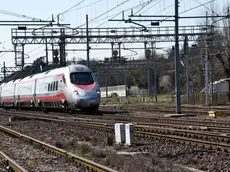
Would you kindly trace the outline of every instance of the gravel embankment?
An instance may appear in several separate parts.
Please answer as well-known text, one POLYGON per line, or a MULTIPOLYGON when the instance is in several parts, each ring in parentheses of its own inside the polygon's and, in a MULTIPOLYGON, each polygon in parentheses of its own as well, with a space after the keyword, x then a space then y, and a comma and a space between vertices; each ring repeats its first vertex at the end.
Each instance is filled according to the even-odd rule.
POLYGON ((12 123, 4 123, 4 125, 11 128, 40 140, 59 147, 102 164, 124 172, 139 171, 145 172, 156 171, 169 172, 173 171, 177 172, 182 171, 190 171, 188 170, 182 169, 177 166, 174 166, 174 164, 184 165, 206 171, 225 171, 229 170, 230 162, 230 157, 228 153, 213 151, 174 143, 167 140, 138 140, 141 142, 146 142, 145 146, 138 146, 130 148, 125 148, 113 145, 107 146, 105 141, 109 134, 100 131, 94 132, 63 124, 42 122, 40 121, 16 121, 12 123), (142 152, 142 154, 130 156, 131 155, 117 155, 117 153, 122 151, 135 152, 142 152))

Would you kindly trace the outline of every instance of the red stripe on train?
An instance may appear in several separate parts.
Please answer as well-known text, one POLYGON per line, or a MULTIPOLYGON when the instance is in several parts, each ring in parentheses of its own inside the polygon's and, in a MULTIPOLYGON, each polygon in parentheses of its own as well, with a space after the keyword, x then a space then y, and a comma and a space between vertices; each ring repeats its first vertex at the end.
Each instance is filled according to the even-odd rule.
MULTIPOLYGON (((67 100, 66 95, 65 97, 64 93, 59 93, 59 94, 52 96, 38 96, 37 95, 36 100, 45 101, 61 101, 62 99, 67 100)), ((33 97, 28 97, 24 98, 18 98, 20 99, 16 98, 15 100, 19 100, 20 101, 27 102, 31 102, 31 99, 33 102, 33 97)), ((14 101, 14 99, 12 98, 2 98, 1 100, 5 102, 10 102, 14 101)))
POLYGON ((44 101, 61 101, 63 98, 63 100, 67 100, 66 95, 65 97, 64 93, 59 93, 61 94, 58 94, 54 96, 40 96, 36 97, 37 100, 44 101))
POLYGON ((95 85, 95 81, 93 84, 86 85, 74 84, 76 87, 86 90, 89 90, 95 87, 96 83, 95 85))

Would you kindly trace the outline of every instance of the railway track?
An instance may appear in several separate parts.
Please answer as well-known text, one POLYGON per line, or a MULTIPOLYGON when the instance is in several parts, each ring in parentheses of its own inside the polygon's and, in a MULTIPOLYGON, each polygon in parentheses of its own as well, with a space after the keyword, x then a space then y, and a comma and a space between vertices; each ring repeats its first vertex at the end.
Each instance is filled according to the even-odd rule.
MULTIPOLYGON (((210 149, 214 149, 223 151, 228 152, 230 152, 230 145, 220 142, 209 141, 199 140, 201 138, 217 139, 218 140, 225 141, 229 142, 230 138, 230 137, 217 135, 210 133, 204 133, 188 131, 184 132, 183 131, 179 131, 180 135, 176 132, 175 131, 173 136, 172 134, 174 133, 167 130, 167 132, 162 132, 162 129, 147 129, 146 126, 142 128, 142 127, 137 126, 138 130, 137 128, 134 132, 134 135, 137 137, 152 139, 166 139, 170 140, 174 142, 186 144, 200 147, 210 149), (197 139, 189 138, 193 137, 197 139)), ((89 129, 98 130, 114 133, 114 130, 112 126, 101 125, 95 124, 94 126, 91 122, 91 124, 85 124, 77 124, 78 127, 84 127, 89 129)))
MULTIPOLYGON (((179 142, 188 144, 192 145, 196 145, 201 147, 217 149, 217 150, 230 151, 230 145, 226 144, 230 142, 230 136, 220 135, 220 133, 216 133, 205 131, 199 131, 183 130, 168 128, 153 127, 148 125, 136 125, 135 128, 135 133, 134 131, 135 136, 145 138, 160 138, 167 139, 171 140, 175 142, 179 142)), ((110 121, 105 122, 105 120, 101 121, 95 121, 87 119, 71 118, 73 117, 69 118, 55 119, 47 117, 29 116, 22 115, 21 117, 24 119, 34 119, 46 121, 58 122, 76 126, 76 127, 87 128, 89 129, 105 131, 113 133, 114 131, 113 127, 114 123, 109 120, 110 121)))
MULTIPOLYGON (((152 112, 169 113, 175 113, 176 106, 175 108, 175 106, 167 105, 169 106, 163 105, 158 105, 150 104, 152 105, 140 104, 135 104, 134 106, 132 105, 105 105, 100 107, 101 110, 108 109, 106 110, 115 109, 119 109, 126 110, 131 112, 139 110, 138 111, 152 112)), ((225 107, 213 106, 195 106, 189 105, 191 106, 182 106, 181 108, 181 112, 186 114, 195 115, 207 115, 208 111, 214 110, 215 111, 220 111, 225 114, 228 115, 230 114, 230 108, 226 106, 225 107)))
POLYGON ((15 161, 8 156, 4 153, 1 150, 0 153, 0 164, 2 164, 2 165, 6 171, 15 172, 29 172, 21 166, 15 161))
POLYGON ((95 121, 96 119, 105 120, 114 120, 118 122, 132 122, 136 124, 143 125, 147 125, 166 126, 178 125, 178 127, 187 126, 186 128, 203 129, 200 127, 207 127, 210 129, 214 130, 218 130, 218 127, 221 131, 223 130, 230 131, 230 122, 216 121, 212 120, 212 121, 196 119, 191 120, 187 119, 176 119, 161 117, 145 117, 129 116, 119 115, 111 116, 105 115, 107 116, 83 116, 73 117, 73 119, 84 119, 93 120, 95 121))
MULTIPOLYGON (((45 161, 49 163, 48 165, 55 164, 59 163, 64 165, 65 168, 61 170, 68 171, 80 171, 86 171, 111 172, 117 172, 117 171, 101 165, 92 161, 86 159, 75 155, 53 146, 40 141, 20 133, 8 128, 1 126, 0 127, 0 131, 3 132, 20 139, 20 140, 27 141, 27 143, 31 143, 42 150, 48 151, 52 156, 48 158, 49 159, 45 161), (58 157, 63 157, 67 159, 69 163, 65 163, 58 157)), ((13 166, 11 167, 17 171, 21 172, 25 169, 18 167, 17 167, 12 163, 8 163, 8 165, 13 166)), ((41 163, 40 166, 42 166, 41 163)))
MULTIPOLYGON (((68 121, 84 121, 89 123, 91 122, 96 123, 94 122, 99 122, 99 124, 106 123, 115 124, 113 123, 119 122, 128 123, 126 122, 131 122, 137 125, 143 125, 168 128, 184 129, 191 130, 207 130, 211 131, 227 133, 230 132, 230 122, 216 121, 206 121, 182 119, 160 118, 159 116, 158 118, 154 117, 137 117, 133 116, 117 115, 95 116, 97 115, 90 116, 92 115, 79 115, 78 117, 68 116, 56 116, 52 115, 52 116, 45 114, 35 114, 24 112, 20 112, 12 111, 12 112, 15 119, 17 115, 18 116, 27 118, 29 116, 34 119, 38 119, 41 120, 42 118, 46 118, 50 119, 50 118, 57 121, 64 119, 68 121)), ((11 115, 9 111, 2 111, 2 113, 0 114, 11 115)))
MULTIPOLYGON (((75 117, 73 115, 69 115, 63 116, 63 113, 61 117, 61 115, 52 115, 52 118, 56 119, 60 119, 67 118, 67 116, 69 120, 94 120, 92 121, 99 120, 108 120, 120 122, 131 122, 142 125, 161 125, 163 126, 164 124, 171 125, 175 124, 178 125, 194 126, 204 127, 208 127, 212 128, 212 129, 216 129, 218 128, 213 128, 211 127, 218 127, 222 130, 224 130, 228 128, 230 128, 230 122, 216 121, 210 121, 206 120, 201 121, 200 119, 195 119, 191 120, 187 119, 176 119, 160 117, 141 117, 126 115, 127 114, 121 115, 118 114, 114 115, 86 115, 80 114, 75 117)), ((8 111, 2 110, 1 113, 4 114, 10 115, 11 112, 13 116, 14 115, 22 115, 31 116, 31 115, 35 116, 35 115, 34 113, 30 113, 21 111, 8 111)), ((50 115, 39 113, 40 114, 36 114, 39 117, 50 117, 50 115)))

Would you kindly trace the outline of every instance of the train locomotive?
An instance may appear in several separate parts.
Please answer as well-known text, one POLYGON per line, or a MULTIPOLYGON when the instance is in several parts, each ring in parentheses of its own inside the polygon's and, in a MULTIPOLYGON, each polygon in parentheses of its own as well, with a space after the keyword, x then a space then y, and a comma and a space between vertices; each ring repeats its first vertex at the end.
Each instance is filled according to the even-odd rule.
POLYGON ((77 64, 78 65, 71 65, 64 67, 58 68, 41 73, 33 75, 3 83, 0 86, 0 95, 1 107, 8 108, 26 108, 31 107, 37 109, 47 110, 49 108, 60 108, 65 111, 69 111, 73 110, 78 109, 89 111, 97 111, 99 107, 101 96, 99 84, 93 72, 86 66, 77 64))

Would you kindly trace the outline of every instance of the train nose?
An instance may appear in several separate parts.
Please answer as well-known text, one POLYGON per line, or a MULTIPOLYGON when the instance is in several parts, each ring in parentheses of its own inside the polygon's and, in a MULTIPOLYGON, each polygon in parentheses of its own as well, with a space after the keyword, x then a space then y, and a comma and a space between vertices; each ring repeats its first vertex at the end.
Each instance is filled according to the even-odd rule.
POLYGON ((101 95, 100 94, 100 90, 96 90, 84 92, 85 93, 81 92, 81 94, 76 90, 75 90, 72 95, 73 99, 73 100, 75 107, 82 109, 98 109, 98 108, 100 104, 101 95))
POLYGON ((100 97, 98 96, 92 96, 88 97, 84 96, 85 97, 79 97, 78 99, 78 103, 80 107, 84 107, 84 108, 86 107, 99 106, 100 102, 100 97))
POLYGON ((84 96, 82 96, 78 98, 78 103, 79 107, 84 107, 82 108, 88 107, 99 106, 101 99, 100 93, 98 96, 98 94, 90 95, 93 93, 88 93, 84 96))

